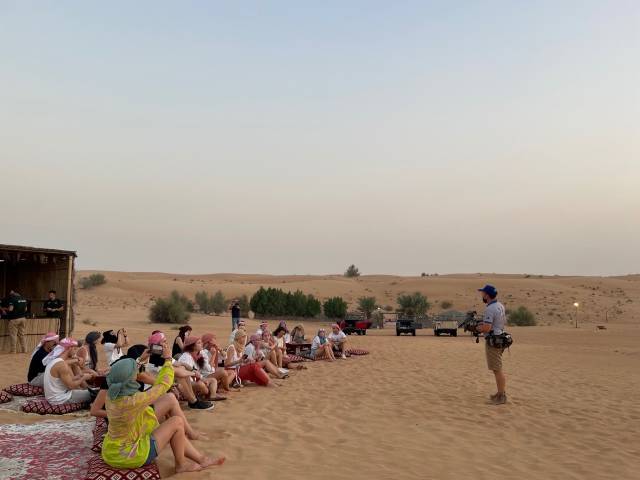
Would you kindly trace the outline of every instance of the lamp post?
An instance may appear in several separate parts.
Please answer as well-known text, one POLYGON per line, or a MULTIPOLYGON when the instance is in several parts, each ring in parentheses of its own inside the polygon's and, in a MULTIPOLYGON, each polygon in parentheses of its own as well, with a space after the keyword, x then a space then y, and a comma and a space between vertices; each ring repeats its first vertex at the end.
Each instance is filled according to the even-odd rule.
POLYGON ((572 305, 576 308, 575 319, 575 328, 578 328, 578 318, 579 304, 580 303, 576 302, 572 305))

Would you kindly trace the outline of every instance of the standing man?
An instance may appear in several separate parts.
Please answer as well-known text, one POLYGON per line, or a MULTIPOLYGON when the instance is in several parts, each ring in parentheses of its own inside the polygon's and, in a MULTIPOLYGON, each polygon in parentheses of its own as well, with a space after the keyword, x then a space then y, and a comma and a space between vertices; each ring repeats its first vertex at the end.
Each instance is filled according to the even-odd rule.
POLYGON ((11 353, 17 353, 17 343, 20 342, 21 353, 26 353, 26 341, 24 331, 25 331, 27 307, 27 300, 21 296, 18 292, 11 290, 9 295, 3 304, 3 310, 8 320, 8 329, 10 340, 11 353))
POLYGON ((485 348, 487 363, 489 370, 493 371, 497 387, 497 393, 490 396, 490 400, 493 404, 497 405, 506 403, 507 399, 506 390, 506 380, 502 366, 502 357, 503 349, 499 347, 497 348, 490 345, 490 337, 500 335, 504 332, 506 321, 505 308, 497 299, 498 292, 494 286, 488 284, 478 290, 482 296, 482 300, 486 305, 482 324, 478 325, 477 331, 484 334, 485 340, 485 348))
POLYGON ((239 321, 240 321, 240 316, 241 312, 239 303, 237 299, 234 299, 231 308, 230 308, 232 316, 232 331, 237 329, 239 321))
POLYGON ((45 313, 47 317, 52 318, 61 318, 64 308, 61 300, 57 299, 57 292, 54 290, 50 290, 48 294, 48 300, 45 301, 43 307, 45 313))

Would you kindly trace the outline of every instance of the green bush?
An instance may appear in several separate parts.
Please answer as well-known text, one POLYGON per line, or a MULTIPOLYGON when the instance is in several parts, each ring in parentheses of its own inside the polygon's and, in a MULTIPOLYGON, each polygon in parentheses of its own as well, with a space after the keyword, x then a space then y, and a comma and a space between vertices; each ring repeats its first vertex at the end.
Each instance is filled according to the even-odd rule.
POLYGON ((207 314, 212 313, 219 315, 226 311, 228 302, 226 298, 222 292, 219 289, 214 295, 210 296, 204 290, 195 294, 195 302, 198 306, 200 311, 207 314))
POLYGON ((395 309, 390 305, 386 305, 382 308, 387 312, 391 312, 395 309))
POLYGON ((305 295, 302 291, 298 290, 294 292, 285 292, 280 289, 261 287, 251 298, 247 305, 257 316, 282 316, 313 317, 317 315, 321 312, 321 303, 312 295, 305 295))
POLYGON ((324 313, 327 318, 337 318, 341 319, 346 316, 348 305, 341 297, 337 296, 327 299, 323 304, 323 309, 324 313))
POLYGON ((353 264, 347 268, 347 269, 344 274, 344 276, 350 278, 359 277, 360 273, 357 267, 353 264))
POLYGON ((534 314, 525 307, 520 305, 516 310, 509 313, 508 320, 509 325, 524 326, 536 326, 537 322, 534 314))
POLYGON ((87 289, 107 283, 106 276, 100 273, 96 273, 98 274, 93 274, 88 277, 82 277, 79 281, 81 288, 87 289))
POLYGON ((358 300, 358 310, 365 314, 366 319, 370 319, 373 311, 376 309, 376 298, 372 296, 370 297, 360 297, 358 300))
POLYGON ((154 323, 164 323, 183 324, 187 323, 190 317, 190 313, 193 309, 193 305, 184 295, 180 295, 177 291, 173 291, 169 297, 159 299, 150 307, 149 316, 150 321, 154 323), (191 309, 189 311, 189 304, 191 309))
POLYGON ((450 309, 453 305, 454 304, 450 301, 445 301, 447 300, 440 302, 440 307, 444 310, 450 309))
POLYGON ((250 305, 249 300, 246 294, 241 295, 243 296, 238 297, 238 301, 240 308, 242 318, 243 317, 248 317, 248 315, 251 309, 250 305))
POLYGON ((398 303, 400 312, 406 315, 424 315, 430 307, 430 304, 425 296, 419 292, 415 292, 411 294, 402 294, 397 297, 397 303, 398 303))

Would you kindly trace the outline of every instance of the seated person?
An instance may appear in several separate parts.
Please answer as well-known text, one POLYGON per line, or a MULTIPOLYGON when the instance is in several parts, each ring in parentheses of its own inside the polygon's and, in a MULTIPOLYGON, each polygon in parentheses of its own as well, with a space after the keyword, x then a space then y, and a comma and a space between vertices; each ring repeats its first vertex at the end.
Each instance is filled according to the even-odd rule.
MULTIPOLYGON (((285 343, 291 343, 292 338, 286 323, 284 320, 279 322, 279 324, 278 328, 280 328, 284 329, 285 334, 284 335, 285 343)), ((275 332, 274 335, 275 337, 275 332)))
POLYGON ((268 324, 268 322, 264 321, 260 323, 259 326, 258 330, 256 331, 256 335, 261 336, 262 338, 262 336, 265 331, 269 331, 268 324))
POLYGON ((246 325, 244 320, 239 320, 237 328, 232 331, 228 342, 230 345, 234 343, 235 339, 236 333, 240 330, 244 331, 246 335, 246 325))
POLYGON ((302 324, 297 324, 293 329, 291 333, 291 342, 288 343, 306 343, 305 335, 305 331, 304 328, 302 324))
POLYGON ((328 335, 328 339, 331 345, 332 349, 336 352, 340 353, 342 359, 346 359, 345 350, 347 340, 347 336, 340 328, 339 324, 332 324, 332 333, 328 335))
POLYGON ((234 377, 233 372, 230 372, 219 366, 224 353, 219 349, 215 335, 210 333, 205 333, 201 339, 203 348, 200 354, 203 360, 200 370, 201 374, 205 377, 213 376, 217 380, 218 384, 223 391, 229 393, 230 391, 230 383, 234 377))
POLYGON ((318 332, 317 336, 313 340, 311 348, 311 357, 317 360, 322 359, 326 359, 330 361, 334 361, 335 357, 333 353, 331 345, 326 336, 326 332, 324 328, 321 328, 318 332))
POLYGON ((124 354, 123 348, 128 347, 128 338, 126 330, 124 328, 117 331, 117 333, 112 330, 107 331, 103 333, 103 337, 101 341, 103 345, 107 365, 110 365, 123 356, 124 354))
POLYGON ((134 360, 127 358, 113 364, 107 378, 108 389, 105 407, 107 412, 109 426, 103 442, 102 459, 109 465, 116 468, 138 468, 154 461, 163 448, 170 444, 174 455, 176 473, 199 471, 224 462, 224 457, 214 460, 204 455, 194 448, 186 435, 184 421, 180 415, 172 416, 160 425, 151 405, 169 390, 173 384, 174 372, 171 361, 171 351, 165 340, 162 356, 165 361, 152 388, 145 392, 139 392, 137 383, 138 367, 134 360), (187 459, 196 462, 190 464, 187 459))
POLYGON ((276 341, 270 331, 269 331, 267 326, 264 326, 261 333, 255 334, 261 337, 261 341, 260 348, 264 354, 264 358, 268 359, 272 364, 277 365, 278 362, 276 348, 276 341))
POLYGON ((199 337, 191 335, 185 339, 183 354, 178 358, 178 362, 191 372, 195 372, 195 377, 192 377, 192 387, 197 395, 205 396, 209 400, 222 400, 226 397, 216 396, 218 381, 212 377, 204 377, 201 372, 200 369, 204 362, 200 353, 202 349, 202 342, 199 337))
POLYGON ((54 348, 57 344, 60 336, 52 332, 48 332, 42 339, 32 354, 27 375, 27 379, 30 384, 34 386, 43 387, 45 367, 42 361, 54 348))
MULTIPOLYGON (((174 368, 174 378, 175 384, 182 395, 187 401, 190 408, 198 410, 209 410, 214 408, 213 402, 199 400, 194 392, 192 379, 196 376, 196 372, 189 371, 180 363, 172 359, 172 363, 174 368)), ((148 343, 149 349, 145 348, 142 353, 137 356, 136 360, 139 366, 146 372, 155 377, 159 372, 160 368, 165 364, 161 354, 150 351, 166 342, 166 336, 160 331, 154 331, 149 338, 148 343)))
POLYGON ((273 333, 273 337, 275 337, 275 343, 274 352, 276 356, 276 364, 279 368, 283 368, 283 362, 287 355, 286 348, 286 327, 279 326, 273 333))
POLYGON ((101 332, 93 331, 87 334, 85 338, 85 342, 83 346, 79 348, 77 355, 80 363, 79 363, 82 370, 87 373, 92 373, 97 376, 98 362, 98 355, 97 344, 101 337, 101 332))
POLYGON ((68 403, 86 402, 90 401, 90 395, 86 381, 92 379, 94 374, 86 373, 75 374, 70 364, 77 363, 77 359, 76 355, 78 348, 78 342, 70 338, 64 338, 59 343, 43 362, 47 362, 43 381, 46 400, 53 405, 60 405, 68 403))
POLYGON ((249 362, 253 362, 258 364, 267 372, 273 375, 277 378, 287 378, 288 370, 281 368, 279 368, 268 359, 261 347, 263 343, 260 336, 256 334, 251 336, 249 344, 246 345, 244 352, 244 356, 249 362))
POLYGON ((184 342, 189 335, 190 335, 192 331, 192 327, 188 325, 180 326, 178 334, 174 340, 172 348, 172 357, 175 358, 179 357, 183 352, 184 346, 184 342))
POLYGON ((233 370, 237 380, 240 385, 242 381, 249 381, 261 386, 270 386, 270 381, 269 376, 259 364, 249 359, 247 354, 245 354, 246 342, 246 332, 243 330, 238 330, 235 336, 234 342, 227 348, 225 363, 225 369, 233 370))

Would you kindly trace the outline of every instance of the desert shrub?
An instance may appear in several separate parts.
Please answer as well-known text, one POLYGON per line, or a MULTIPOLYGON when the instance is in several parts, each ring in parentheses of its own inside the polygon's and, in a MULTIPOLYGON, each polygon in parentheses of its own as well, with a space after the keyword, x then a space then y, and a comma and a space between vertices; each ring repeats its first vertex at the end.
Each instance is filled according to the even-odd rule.
POLYGON ((358 310, 365 314, 366 319, 370 319, 372 313, 376 308, 376 298, 372 296, 370 297, 360 297, 358 300, 358 310))
POLYGON ((258 316, 283 316, 312 317, 318 315, 321 311, 321 303, 312 295, 305 295, 302 291, 298 290, 294 292, 285 292, 280 289, 261 287, 251 298, 248 303, 248 307, 258 316))
POLYGON ((346 269, 344 276, 350 278, 359 277, 360 273, 357 267, 353 264, 346 269))
POLYGON ((198 307, 199 312, 207 314, 211 312, 211 296, 204 291, 200 291, 195 294, 195 303, 198 307))
POLYGON ((219 290, 213 295, 208 295, 205 291, 197 292, 195 296, 195 302, 198 306, 200 311, 207 314, 212 313, 219 315, 226 311, 228 301, 222 292, 219 290))
POLYGON ((82 277, 79 281, 81 288, 87 289, 107 283, 106 276, 100 273, 96 273, 98 274, 93 274, 88 277, 82 277))
POLYGON ((150 307, 149 316, 150 321, 154 323, 163 323, 184 324, 188 322, 190 316, 189 312, 193 310, 193 305, 184 295, 180 295, 177 291, 172 291, 169 297, 157 299, 155 303, 150 307), (191 309, 189 311, 189 304, 191 309))
POLYGON ((391 312, 395 309, 390 305, 386 305, 382 308, 387 312, 391 312))
POLYGON ((440 307, 444 310, 446 310, 452 308, 453 304, 451 301, 449 301, 445 300, 440 303, 440 307))
POLYGON ((337 296, 327 299, 323 304, 323 309, 324 313, 327 318, 337 318, 341 319, 344 318, 347 312, 348 305, 341 297, 337 296))
POLYGON ((397 297, 397 303, 398 303, 400 312, 409 315, 424 315, 430 307, 427 297, 419 292, 415 292, 411 294, 402 294, 397 297))
POLYGON ((521 306, 514 311, 510 312, 508 318, 508 322, 510 325, 523 326, 536 326, 537 322, 534 314, 525 307, 521 306))
POLYGON ((251 310, 248 297, 246 294, 241 295, 243 296, 238 297, 238 301, 240 308, 242 318, 243 317, 248 317, 250 310, 251 310))

